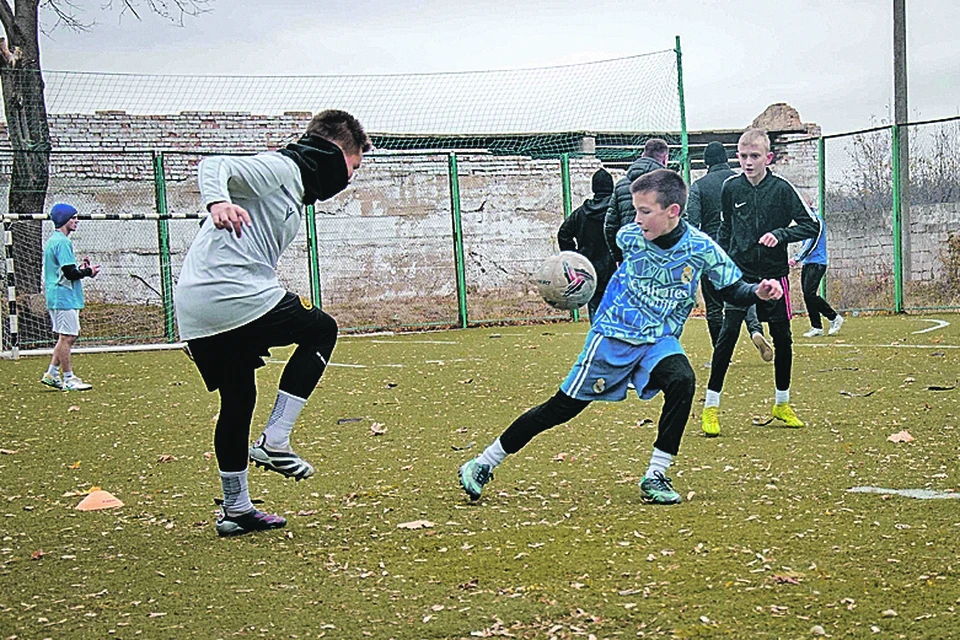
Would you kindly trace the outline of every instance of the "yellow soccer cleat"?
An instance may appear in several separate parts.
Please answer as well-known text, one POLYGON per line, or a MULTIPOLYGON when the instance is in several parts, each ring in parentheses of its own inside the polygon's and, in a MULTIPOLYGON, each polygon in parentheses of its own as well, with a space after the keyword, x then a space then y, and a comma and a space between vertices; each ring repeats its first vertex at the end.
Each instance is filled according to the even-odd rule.
POLYGON ((711 407, 705 407, 702 412, 702 430, 707 437, 717 437, 720 433, 720 427, 718 413, 718 407, 713 406, 711 407))
POLYGON ((789 403, 780 403, 774 405, 772 412, 773 417, 783 422, 786 427, 797 428, 805 426, 803 422, 796 415, 789 403))

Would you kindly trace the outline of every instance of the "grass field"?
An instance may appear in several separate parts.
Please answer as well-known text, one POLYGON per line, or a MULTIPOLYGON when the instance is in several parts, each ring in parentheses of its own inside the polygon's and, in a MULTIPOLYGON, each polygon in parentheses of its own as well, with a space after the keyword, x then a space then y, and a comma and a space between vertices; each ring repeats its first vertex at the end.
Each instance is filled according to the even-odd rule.
MULTIPOLYGON (((574 421, 543 434, 501 466, 479 503, 469 503, 456 482, 456 468, 500 433, 517 414, 551 395, 582 347, 586 323, 341 339, 330 368, 293 431, 297 451, 319 466, 317 475, 301 484, 251 468, 250 492, 290 520, 286 529, 230 539, 216 537, 214 499, 221 491, 211 444, 218 397, 206 393, 192 364, 179 352, 77 355, 76 371, 96 389, 67 395, 38 384, 46 359, 0 361, 0 637, 5 638, 580 638, 859 638, 948 638, 960 636, 960 501, 848 492, 854 486, 958 492, 960 317, 943 315, 949 326, 919 334, 935 324, 918 317, 852 317, 836 338, 801 339, 806 321, 795 320, 794 406, 809 426, 795 431, 751 424, 770 411, 774 372, 743 339, 723 391, 720 439, 700 437, 699 411, 708 371, 709 345, 703 320, 691 320, 683 340, 698 376, 698 399, 671 476, 685 503, 670 508, 643 504, 636 487, 649 459, 661 400, 592 405, 574 421), (74 507, 94 485, 110 491, 126 504, 121 509, 80 513, 74 507), (890 443, 887 437, 905 429, 913 442, 890 443), (425 529, 398 526, 428 520, 425 529)), ((255 423, 261 425, 271 409, 281 365, 274 361, 258 373, 261 392, 255 423)))

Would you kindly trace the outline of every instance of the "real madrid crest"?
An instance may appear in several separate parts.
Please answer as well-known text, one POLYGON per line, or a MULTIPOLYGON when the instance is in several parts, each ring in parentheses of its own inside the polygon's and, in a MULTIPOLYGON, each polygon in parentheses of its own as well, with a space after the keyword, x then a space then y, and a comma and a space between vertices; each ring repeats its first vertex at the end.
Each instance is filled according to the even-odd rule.
POLYGON ((311 301, 303 296, 298 296, 302 306, 307 310, 312 309, 313 306, 311 301))
POLYGON ((689 266, 685 266, 682 272, 681 278, 682 284, 690 284, 693 279, 693 269, 689 266))
POLYGON ((605 387, 605 379, 600 378, 597 379, 592 388, 595 393, 600 394, 604 391, 605 387))

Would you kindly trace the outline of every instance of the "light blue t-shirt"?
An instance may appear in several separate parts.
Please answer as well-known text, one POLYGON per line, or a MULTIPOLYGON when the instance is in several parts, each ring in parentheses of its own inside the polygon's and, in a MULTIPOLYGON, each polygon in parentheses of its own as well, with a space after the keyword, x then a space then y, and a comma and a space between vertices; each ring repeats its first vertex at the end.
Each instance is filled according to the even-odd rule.
POLYGON ((670 249, 664 250, 644 238, 639 225, 632 223, 623 226, 617 234, 617 242, 623 251, 624 259, 609 283, 598 309, 593 327, 604 336, 619 339, 635 344, 653 343, 665 336, 680 337, 685 323, 696 302, 696 292, 700 278, 705 275, 718 290, 730 286, 742 277, 741 271, 709 236, 681 221, 686 228, 680 240, 670 249))
POLYGON ((45 295, 47 308, 60 310, 81 309, 85 306, 81 280, 70 281, 62 274, 62 267, 70 264, 77 265, 71 240, 60 231, 54 231, 44 246, 43 261, 43 271, 45 295))

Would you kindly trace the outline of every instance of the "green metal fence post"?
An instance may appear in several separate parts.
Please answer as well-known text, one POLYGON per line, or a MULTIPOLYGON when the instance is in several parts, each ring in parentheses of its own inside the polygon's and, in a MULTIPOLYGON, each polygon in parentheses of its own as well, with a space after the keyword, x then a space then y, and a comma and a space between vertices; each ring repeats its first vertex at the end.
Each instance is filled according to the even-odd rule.
MULTIPOLYGON (((822 136, 818 138, 817 145, 818 175, 818 196, 817 201, 819 205, 818 209, 820 218, 825 221, 826 217, 826 206, 825 202, 826 190, 825 159, 825 142, 822 136)), ((820 296, 826 299, 827 295, 827 277, 821 278, 820 289, 820 296)))
POLYGON ((155 193, 155 204, 156 210, 160 217, 157 221, 157 229, 161 292, 165 337, 168 343, 176 342, 175 322, 169 229, 169 220, 164 217, 168 214, 163 153, 152 151, 155 193))
POLYGON ((901 130, 899 125, 895 124, 891 128, 892 136, 892 175, 893 213, 894 289, 894 313, 903 313, 904 307, 902 252, 902 241, 903 237, 902 222, 900 179, 901 174, 900 153, 901 130))
POLYGON ((310 290, 310 296, 312 304, 318 308, 322 308, 322 293, 319 270, 319 260, 318 241, 316 231, 316 214, 314 205, 307 205, 306 209, 307 231, 307 246, 308 274, 310 290))
MULTIPOLYGON (((569 153, 562 153, 560 158, 562 197, 563 215, 564 221, 572 214, 572 191, 570 177, 569 153)), ((580 318, 579 315, 579 309, 573 309, 571 312, 571 317, 574 322, 578 322, 580 318)))
POLYGON ((458 320, 460 328, 466 328, 468 324, 467 299, 464 250, 459 185, 459 175, 456 154, 450 153, 448 159, 448 173, 450 189, 450 199, 454 248, 454 262, 457 285, 458 311, 458 320))
POLYGON ((685 107, 682 67, 682 57, 680 39, 678 34, 675 38, 676 47, 678 92, 680 112, 681 142, 681 160, 683 171, 683 176, 686 183, 690 185, 690 172, 691 170, 688 143, 688 136, 685 107))

